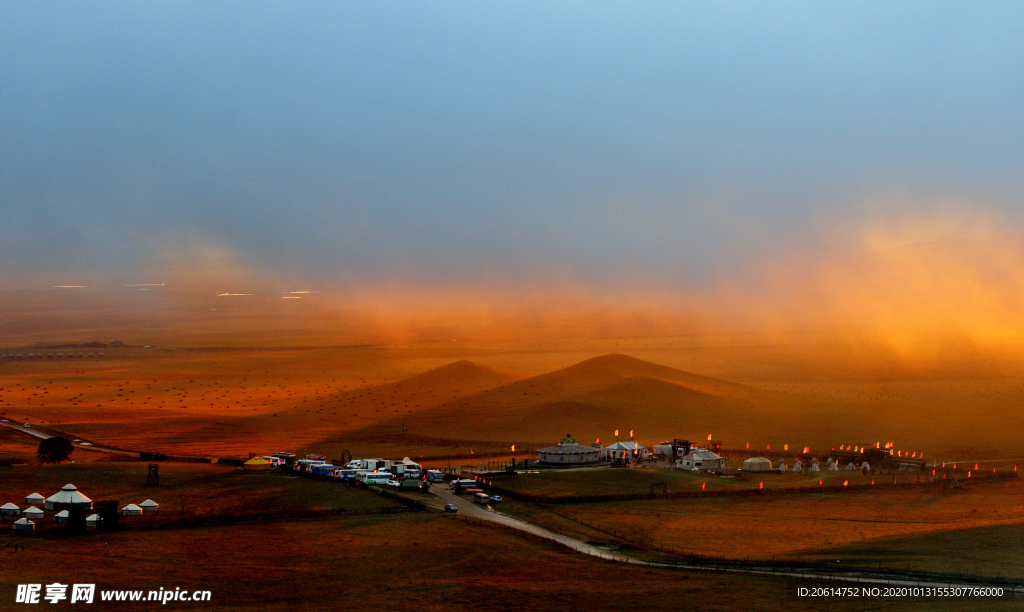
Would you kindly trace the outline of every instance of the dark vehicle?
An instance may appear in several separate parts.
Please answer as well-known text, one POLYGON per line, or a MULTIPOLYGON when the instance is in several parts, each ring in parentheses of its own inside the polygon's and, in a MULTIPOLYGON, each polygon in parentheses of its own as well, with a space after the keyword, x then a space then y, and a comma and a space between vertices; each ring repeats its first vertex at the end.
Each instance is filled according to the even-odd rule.
POLYGON ((454 513, 458 511, 457 507, 453 504, 448 503, 450 504, 446 504, 444 508, 445 512, 454 513))

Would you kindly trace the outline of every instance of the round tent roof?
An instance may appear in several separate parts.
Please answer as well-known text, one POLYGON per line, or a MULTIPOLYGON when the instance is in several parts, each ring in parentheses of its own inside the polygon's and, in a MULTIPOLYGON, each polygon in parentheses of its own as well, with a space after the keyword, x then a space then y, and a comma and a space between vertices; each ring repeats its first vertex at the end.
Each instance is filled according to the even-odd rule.
POLYGON ((95 522, 99 522, 102 518, 97 514, 92 514, 86 518, 86 522, 95 523, 95 522))
POLYGON ((66 518, 69 516, 69 512, 67 510, 63 510, 55 514, 55 517, 62 518, 66 518))
POLYGON ((58 492, 46 499, 47 504, 67 503, 76 504, 91 504, 92 499, 80 493, 74 485, 69 483, 67 484, 58 492))
POLYGON ((0 507, 0 510, 20 510, 20 507, 12 503, 9 502, 0 507))
POLYGON ((14 522, 13 525, 15 529, 22 528, 34 528, 35 524, 34 522, 25 518, 21 518, 14 522))
POLYGON ((23 513, 26 517, 34 518, 38 518, 44 515, 43 511, 33 506, 30 506, 24 510, 23 513))
POLYGON ((769 459, 762 457, 752 457, 743 461, 742 466, 743 471, 757 472, 762 471, 770 471, 772 468, 772 464, 769 459))
POLYGON ((25 502, 31 504, 40 503, 44 501, 44 497, 40 494, 35 492, 25 497, 25 502))
POLYGON ((145 508, 158 507, 159 504, 150 499, 147 499, 139 504, 140 507, 145 508))

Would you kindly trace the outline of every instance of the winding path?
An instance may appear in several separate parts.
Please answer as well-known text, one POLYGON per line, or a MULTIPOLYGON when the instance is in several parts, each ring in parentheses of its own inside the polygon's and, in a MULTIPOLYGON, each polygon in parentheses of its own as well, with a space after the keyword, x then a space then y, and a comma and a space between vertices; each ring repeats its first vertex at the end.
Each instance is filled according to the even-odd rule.
POLYGON ((696 571, 712 571, 811 580, 830 581, 903 587, 971 589, 981 587, 992 587, 1003 588, 1006 594, 1024 593, 1024 585, 995 584, 980 579, 976 582, 964 583, 960 577, 951 577, 947 580, 940 580, 934 575, 916 575, 912 573, 841 569, 825 571, 817 568, 763 564, 737 564, 706 562, 699 563, 691 561, 667 562, 650 561, 607 550, 567 536, 553 532, 531 523, 496 511, 489 506, 484 507, 474 502, 471 498, 458 496, 448 489, 447 483, 439 484, 430 489, 441 502, 433 505, 439 509, 444 503, 453 503, 459 508, 459 513, 472 518, 497 524, 552 541, 579 553, 610 561, 633 565, 696 571))

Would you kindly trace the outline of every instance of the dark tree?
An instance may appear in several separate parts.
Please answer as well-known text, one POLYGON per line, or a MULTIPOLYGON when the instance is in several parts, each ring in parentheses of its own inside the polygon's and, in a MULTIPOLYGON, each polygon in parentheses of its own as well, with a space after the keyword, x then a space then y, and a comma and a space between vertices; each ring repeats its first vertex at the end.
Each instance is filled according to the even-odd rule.
POLYGON ((42 463, 58 463, 68 459, 74 448, 71 442, 66 438, 57 436, 42 440, 39 445, 37 452, 38 459, 42 463))

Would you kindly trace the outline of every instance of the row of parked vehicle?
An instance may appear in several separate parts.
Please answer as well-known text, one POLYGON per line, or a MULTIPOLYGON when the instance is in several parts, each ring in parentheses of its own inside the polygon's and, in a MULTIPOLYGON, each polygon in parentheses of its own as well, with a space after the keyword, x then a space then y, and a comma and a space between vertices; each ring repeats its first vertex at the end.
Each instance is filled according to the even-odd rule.
POLYGON ((436 482, 443 481, 443 475, 440 471, 429 470, 425 472, 419 464, 406 457, 401 460, 371 459, 355 459, 342 466, 332 465, 324 457, 316 455, 308 455, 303 459, 295 460, 294 455, 287 453, 277 453, 272 457, 265 458, 272 461, 272 467, 288 466, 293 472, 320 478, 386 486, 401 489, 419 489, 423 480, 436 482))

